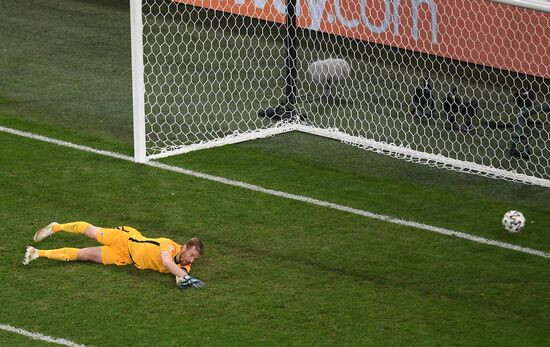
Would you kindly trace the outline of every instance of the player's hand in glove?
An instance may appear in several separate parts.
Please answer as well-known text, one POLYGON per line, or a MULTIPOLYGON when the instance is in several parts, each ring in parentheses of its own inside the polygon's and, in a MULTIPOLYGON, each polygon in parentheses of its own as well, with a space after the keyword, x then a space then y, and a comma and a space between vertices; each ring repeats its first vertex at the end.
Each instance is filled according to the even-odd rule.
POLYGON ((201 288, 206 286, 205 283, 189 275, 187 275, 182 278, 183 277, 176 277, 176 282, 179 288, 183 290, 190 288, 201 288))

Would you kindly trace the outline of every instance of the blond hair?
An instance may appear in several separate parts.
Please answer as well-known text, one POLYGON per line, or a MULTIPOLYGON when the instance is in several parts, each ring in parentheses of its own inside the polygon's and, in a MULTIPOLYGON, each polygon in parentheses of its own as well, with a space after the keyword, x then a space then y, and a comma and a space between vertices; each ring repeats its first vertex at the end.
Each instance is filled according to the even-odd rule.
POLYGON ((199 253, 201 257, 204 253, 204 245, 202 241, 198 238, 196 237, 194 237, 190 239, 185 243, 186 247, 186 248, 195 247, 195 248, 199 253))

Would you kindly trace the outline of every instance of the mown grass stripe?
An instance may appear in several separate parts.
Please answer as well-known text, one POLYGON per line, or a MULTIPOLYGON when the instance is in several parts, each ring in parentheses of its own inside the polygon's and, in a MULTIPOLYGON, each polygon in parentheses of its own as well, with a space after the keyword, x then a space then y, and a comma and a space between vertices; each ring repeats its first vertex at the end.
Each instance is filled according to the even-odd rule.
MULTIPOLYGON (((550 258, 550 253, 513 244, 507 243, 448 229, 406 220, 358 209, 337 204, 305 196, 278 191, 247 183, 198 172, 153 161, 150 161, 143 164, 149 166, 165 170, 213 181, 224 184, 242 188, 267 194, 329 208, 336 210, 379 220, 390 223, 428 231, 444 235, 463 239, 479 243, 525 253, 545 258, 550 258)), ((121 154, 76 144, 10 128, 0 126, 0 131, 24 137, 38 140, 63 146, 106 156, 133 162, 133 157, 121 154)))

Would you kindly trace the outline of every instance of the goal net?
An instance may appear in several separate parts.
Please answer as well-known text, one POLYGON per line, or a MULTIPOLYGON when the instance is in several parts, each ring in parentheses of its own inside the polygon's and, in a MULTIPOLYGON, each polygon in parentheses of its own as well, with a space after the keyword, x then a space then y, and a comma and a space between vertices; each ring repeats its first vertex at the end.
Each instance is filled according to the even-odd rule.
POLYGON ((299 131, 331 138, 365 149, 416 162, 462 171, 550 187, 550 3, 544 0, 473 1, 461 0, 287 0, 198 0, 131 0, 135 154, 136 160, 141 161, 293 131, 299 131))

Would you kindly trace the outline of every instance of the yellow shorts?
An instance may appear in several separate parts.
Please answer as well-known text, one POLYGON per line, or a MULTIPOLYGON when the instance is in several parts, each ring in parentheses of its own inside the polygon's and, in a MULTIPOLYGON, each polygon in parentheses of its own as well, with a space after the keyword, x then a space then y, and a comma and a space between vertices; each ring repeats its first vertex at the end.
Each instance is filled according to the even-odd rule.
POLYGON ((128 241, 129 237, 142 237, 141 233, 136 229, 126 226, 114 228, 100 228, 98 234, 97 241, 105 246, 101 246, 103 264, 108 265, 110 264, 123 265, 133 264, 128 248, 128 241))

